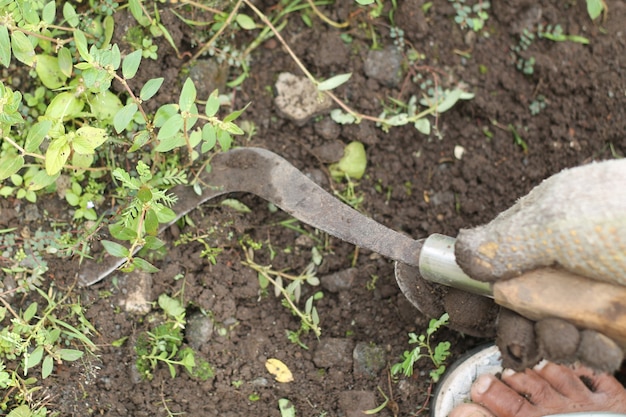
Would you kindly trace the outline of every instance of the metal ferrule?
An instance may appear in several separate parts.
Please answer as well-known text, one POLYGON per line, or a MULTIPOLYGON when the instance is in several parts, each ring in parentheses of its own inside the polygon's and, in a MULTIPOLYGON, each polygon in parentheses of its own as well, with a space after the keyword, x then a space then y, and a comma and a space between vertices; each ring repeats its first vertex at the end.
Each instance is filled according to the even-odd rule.
POLYGON ((466 275, 456 263, 454 247, 456 239, 452 237, 439 234, 434 234, 425 239, 420 255, 419 262, 419 268, 421 276, 429 281, 452 287, 479 295, 492 297, 492 293, 491 284, 484 282, 475 280, 466 275))

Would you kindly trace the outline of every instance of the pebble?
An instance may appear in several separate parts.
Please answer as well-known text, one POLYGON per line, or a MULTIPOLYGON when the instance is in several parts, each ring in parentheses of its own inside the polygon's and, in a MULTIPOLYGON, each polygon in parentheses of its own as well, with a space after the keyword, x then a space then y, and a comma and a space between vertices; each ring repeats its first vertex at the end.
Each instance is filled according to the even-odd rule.
POLYGON ((187 319, 185 330, 185 336, 190 346, 196 350, 199 350, 204 345, 210 341, 214 330, 214 324, 210 317, 199 312, 197 312, 190 315, 187 319))
POLYGON ((189 68, 189 77, 193 80, 197 90, 197 95, 201 100, 206 100, 212 92, 216 89, 220 92, 224 91, 226 87, 226 83, 228 79, 229 71, 228 65, 218 64, 215 59, 208 59, 206 60, 196 60, 194 64, 189 68))
POLYGON ((377 407, 376 395, 373 391, 355 390, 344 391, 339 394, 339 407, 345 417, 363 417, 364 415, 363 410, 371 410, 377 407))
POLYGON ((323 288, 333 293, 336 293, 341 291, 350 289, 353 284, 357 280, 358 270, 357 268, 350 268, 328 275, 324 276, 320 278, 322 288, 323 288))
POLYGON ((387 362, 387 358, 384 348, 370 343, 362 342, 358 342, 353 351, 353 372, 357 375, 362 375, 372 377, 377 377, 385 367, 387 362))
POLYGON ((277 94, 275 102, 279 112, 285 117, 293 121, 299 125, 305 124, 310 118, 327 110, 332 107, 332 102, 327 95, 320 93, 316 87, 308 78, 294 75, 283 71, 278 77, 275 87, 277 94))
POLYGON ((353 343, 350 339, 336 338, 325 338, 320 340, 313 356, 313 363, 319 368, 325 368, 336 367, 349 369, 352 364, 352 359, 353 343))
POLYGON ((152 293, 152 274, 141 271, 134 271, 134 272, 121 276, 119 280, 119 283, 123 297, 119 303, 123 310, 129 313, 144 315, 151 311, 151 304, 153 300, 152 293))
POLYGON ((364 64, 364 69, 365 73, 368 77, 376 80, 380 83, 389 87, 397 87, 402 80, 402 72, 401 68, 402 60, 402 56, 398 49, 393 47, 389 47, 383 50, 370 50, 364 64))

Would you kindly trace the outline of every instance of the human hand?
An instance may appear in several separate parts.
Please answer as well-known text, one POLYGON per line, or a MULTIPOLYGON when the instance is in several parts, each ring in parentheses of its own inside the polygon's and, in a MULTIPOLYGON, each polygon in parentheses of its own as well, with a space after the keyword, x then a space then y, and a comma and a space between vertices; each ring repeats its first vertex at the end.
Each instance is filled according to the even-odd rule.
MULTIPOLYGON (((626 160, 614 160, 566 170, 547 179, 511 208, 486 225, 460 232, 455 246, 457 263, 472 278, 491 282, 515 277, 533 269, 554 265, 579 275, 618 285, 626 285, 626 160)), ((580 330, 563 320, 549 319, 534 323, 514 313, 503 310, 499 316, 497 341, 506 366, 517 370, 532 366, 542 358, 568 363, 578 360, 598 370, 611 371, 619 367, 623 358, 623 349, 610 339, 594 331, 580 330)))

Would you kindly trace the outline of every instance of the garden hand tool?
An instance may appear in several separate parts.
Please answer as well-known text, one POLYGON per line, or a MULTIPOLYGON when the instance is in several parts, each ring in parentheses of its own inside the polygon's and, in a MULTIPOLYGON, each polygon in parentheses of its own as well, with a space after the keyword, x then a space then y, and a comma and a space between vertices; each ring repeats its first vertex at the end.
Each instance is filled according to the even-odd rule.
MULTIPOLYGON (((204 202, 221 195, 233 192, 249 192, 271 202, 299 220, 340 239, 381 254, 396 261, 396 279, 403 293, 418 309, 422 310, 420 289, 423 279, 482 295, 493 297, 496 302, 532 320, 548 317, 559 317, 581 327, 598 331, 618 342, 622 348, 626 346, 626 288, 608 283, 598 282, 560 270, 547 268, 529 272, 515 278, 490 284, 471 279, 458 266, 455 259, 455 239, 436 234, 421 240, 416 240, 388 228, 367 217, 336 199, 281 157, 267 150, 256 148, 239 148, 215 155, 211 163, 211 172, 201 175, 201 181, 208 185, 199 196, 190 187, 178 186, 171 190, 178 196, 178 203, 173 207, 178 217, 170 223, 162 226, 161 231, 204 202)), ((89 261, 82 266, 79 276, 80 285, 91 285, 103 279, 121 265, 123 260, 106 255, 100 263, 89 261)), ((471 326, 463 330, 471 335, 471 326)))

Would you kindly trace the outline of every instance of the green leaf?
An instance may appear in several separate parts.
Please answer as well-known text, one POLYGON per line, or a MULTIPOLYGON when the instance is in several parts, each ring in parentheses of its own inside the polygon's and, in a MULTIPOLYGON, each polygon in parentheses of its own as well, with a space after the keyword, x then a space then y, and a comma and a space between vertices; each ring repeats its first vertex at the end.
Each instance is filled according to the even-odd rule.
POLYGON ((587 12, 591 19, 594 20, 599 17, 602 12, 604 8, 603 1, 601 0, 586 0, 587 12))
POLYGON ((236 21, 242 29, 247 30, 252 30, 256 28, 256 26, 254 20, 249 16, 241 13, 236 16, 236 21))
POLYGON ((209 117, 213 117, 218 111, 220 107, 220 102, 218 93, 217 89, 212 92, 207 100, 206 106, 205 109, 205 114, 209 117))
POLYGON ((80 100, 72 93, 67 91, 56 95, 49 104, 44 114, 54 121, 59 120, 66 120, 78 117, 84 106, 84 102, 80 100))
POLYGON ((214 148, 217 141, 217 136, 216 131, 213 125, 207 122, 202 129, 202 137, 203 143, 201 149, 201 153, 205 153, 214 148))
POLYGON ((158 272, 160 270, 147 261, 141 258, 136 257, 134 258, 133 259, 133 263, 136 267, 145 272, 152 273, 158 272))
POLYGON ((154 236, 146 236, 145 240, 145 244, 144 247, 150 250, 156 250, 164 246, 165 242, 158 238, 154 236))
POLYGON ((32 302, 23 313, 22 316, 23 320, 27 323, 34 317, 37 312, 38 306, 37 302, 32 302))
MULTIPOLYGON (((88 45, 86 37, 83 32, 78 29, 74 31, 74 39, 76 47, 82 59, 87 62, 91 62, 93 59, 88 50, 88 45)), ((68 2, 64 3, 68 5, 68 2)))
POLYGON ((128 2, 131 13, 140 25, 146 27, 150 25, 151 23, 150 19, 144 15, 140 0, 130 0, 128 2))
POLYGON ((66 47, 62 47, 58 52, 58 65, 60 70, 64 76, 68 78, 72 76, 73 65, 71 51, 66 47))
POLYGON ((367 159, 365 149, 361 142, 353 141, 344 148, 344 154, 339 162, 330 166, 331 175, 335 178, 341 179, 345 175, 354 179, 360 179, 364 174, 367 163, 367 159))
POLYGON ((181 112, 189 112, 196 99, 197 91, 196 93, 196 88, 191 78, 187 78, 184 83, 180 94, 179 103, 179 107, 181 112))
POLYGON ((10 64, 11 56, 11 46, 9 34, 7 27, 4 25, 0 25, 0 64, 1 64, 8 68, 10 64))
POLYGON ((79 359, 84 355, 84 352, 74 349, 60 349, 56 352, 63 361, 69 361, 69 362, 78 360, 79 359))
POLYGON ((22 155, 12 155, 8 153, 0 158, 0 181, 5 179, 18 172, 24 165, 24 159, 22 155))
POLYGON ((70 2, 64 2, 63 9, 63 16, 70 26, 74 28, 78 26, 80 22, 79 16, 77 14, 73 6, 70 2))
POLYGON ((41 361, 43 357, 44 349, 43 345, 39 345, 29 354, 24 357, 24 375, 27 375, 28 369, 38 365, 41 361))
POLYGON ((42 11, 42 20, 48 24, 53 24, 56 16, 56 9, 55 0, 48 2, 44 7, 42 11))
POLYGON ((45 170, 39 170, 29 181, 26 185, 27 189, 27 196, 31 192, 37 191, 46 187, 55 182, 59 175, 59 173, 53 175, 49 175, 45 170))
POLYGON ((166 121, 160 129, 158 134, 157 139, 161 140, 173 137, 174 136, 182 130, 180 129, 184 126, 184 121, 181 115, 177 113, 175 114, 166 121))
POLYGON ((280 411, 281 417, 295 417, 296 415, 296 410, 292 402, 286 398, 282 398, 278 400, 279 409, 280 411))
POLYGON ((157 234, 159 222, 156 213, 153 209, 146 210, 144 221, 144 225, 146 234, 153 236, 157 234))
POLYGON ((317 85, 318 90, 323 91, 331 90, 336 88, 346 82, 351 77, 352 73, 343 73, 345 74, 340 74, 330 78, 322 82, 317 85))
POLYGON ((101 242, 105 250, 111 255, 115 257, 124 258, 130 255, 129 249, 124 246, 112 241, 106 240, 102 240, 101 242))
POLYGON ((51 176, 57 174, 65 164, 70 155, 71 149, 70 144, 69 144, 65 135, 53 140, 48 147, 45 156, 45 169, 47 174, 51 176))
POLYGON ((33 415, 32 411, 28 405, 21 405, 11 411, 7 416, 8 417, 32 417, 33 415))
POLYGON ((71 145, 74 151, 81 154, 94 154, 96 148, 103 144, 108 138, 107 134, 105 129, 88 126, 83 126, 76 131, 76 135, 72 141, 71 145))
POLYGON ((184 136, 179 132, 172 137, 165 139, 161 140, 154 150, 158 152, 167 152, 171 150, 176 148, 185 146, 186 144, 184 136))
POLYGON ((431 125, 429 120, 425 117, 419 119, 414 122, 414 127, 421 133, 427 135, 429 135, 431 131, 431 125))
POLYGON ((138 107, 135 102, 131 102, 118 111, 115 115, 113 119, 113 124, 115 129, 117 133, 120 133, 126 129, 137 111, 138 107))
POLYGON ((226 131, 222 130, 218 132, 217 139, 218 142, 223 151, 228 151, 230 148, 232 144, 232 138, 230 134, 226 131))
POLYGON ((180 300, 170 297, 166 294, 161 294, 158 299, 158 304, 161 309, 169 316, 173 318, 177 318, 181 317, 185 315, 185 309, 181 304, 180 300))
POLYGON ((345 113, 340 109, 333 109, 330 113, 331 119, 337 123, 341 124, 342 125, 348 124, 352 124, 356 122, 356 117, 351 114, 347 113, 345 113))
POLYGON ((46 355, 46 356, 43 361, 42 366, 42 379, 46 379, 51 374, 53 370, 54 364, 53 358, 49 355, 46 355))
POLYGON ((225 124, 229 123, 235 120, 245 111, 249 104, 247 104, 244 108, 232 112, 225 117, 223 121, 225 124))
POLYGON ((143 102, 153 97, 159 90, 165 78, 161 78, 149 79, 146 83, 142 88, 140 92, 140 98, 143 102))
POLYGON ((63 86, 67 78, 60 68, 58 58, 48 55, 37 55, 35 63, 35 69, 38 76, 44 86, 50 89, 56 89, 63 86))
POLYGON ((11 35, 11 43, 13 54, 17 60, 29 66, 33 66, 36 57, 35 52, 33 45, 28 37, 23 32, 15 31, 11 35))
POLYGON ((131 79, 135 76, 140 65, 143 51, 139 49, 129 54, 123 59, 122 66, 122 74, 125 79, 131 79))
POLYGON ((111 236, 118 240, 127 241, 134 239, 137 237, 136 231, 128 227, 125 227, 122 223, 117 223, 109 226, 109 231, 111 234, 111 236))
POLYGON ((232 208, 237 211, 243 213, 250 213, 251 209, 243 203, 236 199, 224 199, 221 203, 222 206, 224 206, 232 208))

